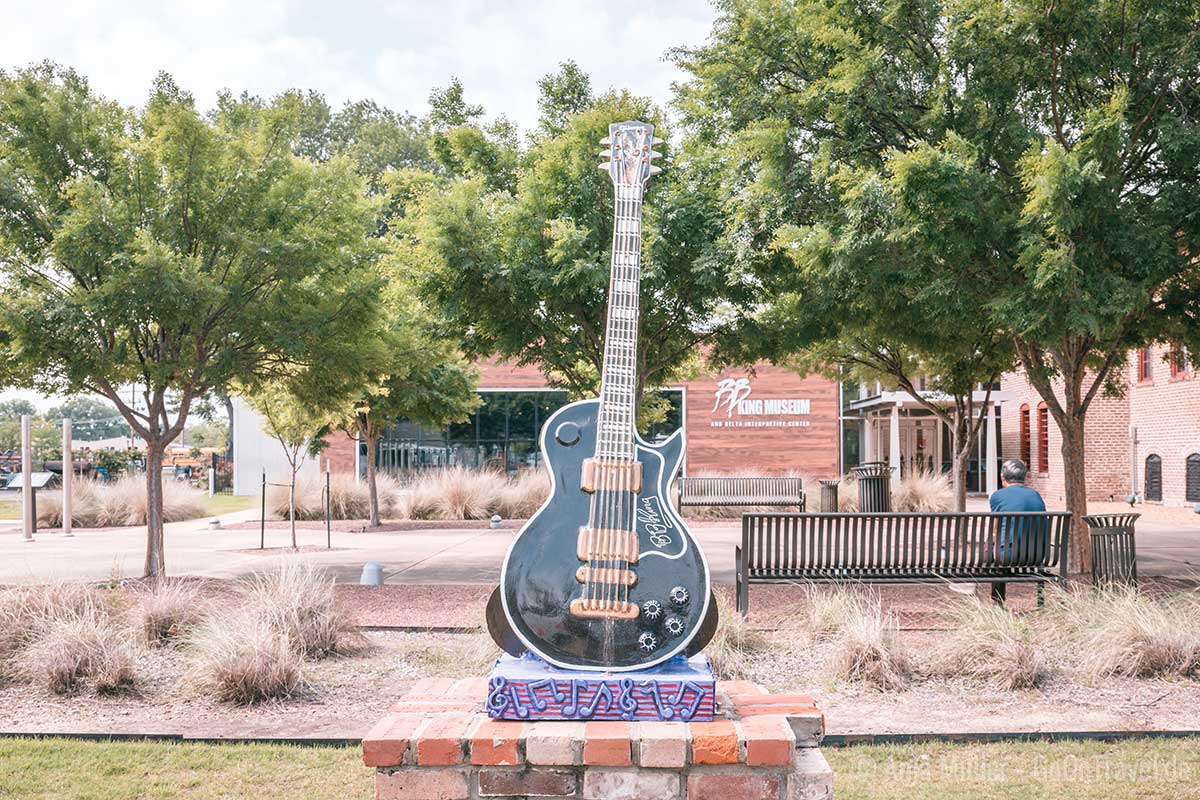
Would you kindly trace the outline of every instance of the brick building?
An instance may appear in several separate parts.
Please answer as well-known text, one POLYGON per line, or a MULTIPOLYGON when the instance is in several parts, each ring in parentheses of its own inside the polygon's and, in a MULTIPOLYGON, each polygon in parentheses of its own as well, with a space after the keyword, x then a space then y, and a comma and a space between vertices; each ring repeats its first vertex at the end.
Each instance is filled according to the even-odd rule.
MULTIPOLYGON (((1195 367, 1185 364, 1185 354, 1161 344, 1132 353, 1120 375, 1126 387, 1121 397, 1097 396, 1088 412, 1085 433, 1085 472, 1089 500, 1123 499, 1132 492, 1148 502, 1180 505, 1200 502, 1200 381, 1195 380, 1195 367)), ((1040 491, 1049 502, 1061 504, 1065 500, 1060 431, 1038 394, 1022 372, 1005 374, 1001 386, 1010 397, 1002 405, 1003 453, 1020 457, 1030 465, 1029 484, 1040 491)))

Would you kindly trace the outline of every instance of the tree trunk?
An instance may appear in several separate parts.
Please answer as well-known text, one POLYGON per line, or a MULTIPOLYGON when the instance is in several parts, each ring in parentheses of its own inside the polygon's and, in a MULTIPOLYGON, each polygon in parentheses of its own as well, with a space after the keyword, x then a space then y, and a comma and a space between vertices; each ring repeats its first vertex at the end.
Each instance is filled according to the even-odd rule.
POLYGON ((298 549, 297 542, 295 520, 295 497, 296 471, 292 470, 289 489, 289 513, 291 540, 293 550, 298 549))
POLYGON ((966 477, 969 453, 958 450, 957 441, 952 446, 952 484, 954 496, 954 511, 961 512, 966 512, 966 477))
POLYGON ((143 577, 148 578, 160 578, 166 576, 164 545, 162 472, 165 444, 160 440, 148 441, 146 449, 146 479, 147 543, 143 577))
POLYGON ((1085 422, 1081 415, 1068 414, 1060 425, 1062 436, 1061 454, 1063 462, 1066 508, 1071 514, 1071 572, 1086 573, 1091 570, 1091 543, 1083 517, 1087 514, 1087 499, 1084 444, 1085 422))
POLYGON ((366 439, 367 445, 366 468, 368 488, 369 503, 370 527, 377 527, 381 526, 377 486, 375 456, 377 436, 368 435, 366 439))
POLYGON ((222 401, 227 414, 228 421, 225 448, 225 456, 228 461, 232 461, 233 457, 234 427, 234 415, 233 404, 230 396, 225 393, 218 395, 222 401))

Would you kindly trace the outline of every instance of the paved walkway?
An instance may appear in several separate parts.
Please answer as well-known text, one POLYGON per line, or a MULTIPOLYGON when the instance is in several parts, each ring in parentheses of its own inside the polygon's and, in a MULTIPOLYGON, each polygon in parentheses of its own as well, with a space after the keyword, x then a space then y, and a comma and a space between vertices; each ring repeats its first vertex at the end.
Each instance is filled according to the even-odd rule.
MULTIPOLYGON (((358 582, 364 562, 382 562, 387 583, 429 584, 444 583, 493 583, 498 580, 500 565, 515 529, 465 528, 378 533, 332 532, 333 550, 325 550, 325 530, 300 530, 298 537, 306 558, 334 573, 341 582, 358 582)), ((0 523, 0 583, 39 582, 49 580, 102 580, 141 576, 145 544, 144 528, 84 531, 69 539, 58 533, 38 533, 33 542, 24 542, 16 525, 0 523)), ((277 549, 290 544, 287 530, 267 530, 267 551, 259 551, 259 530, 210 530, 207 519, 167 524, 165 542, 168 574, 236 578, 268 567, 283 554, 277 549)), ((1138 523, 1139 573, 1200 580, 1200 528, 1147 521, 1138 523)), ((741 536, 737 521, 698 521, 692 529, 708 556, 715 583, 733 582, 733 547, 741 536)), ((255 519, 256 509, 225 514, 221 519, 228 525, 255 519)))

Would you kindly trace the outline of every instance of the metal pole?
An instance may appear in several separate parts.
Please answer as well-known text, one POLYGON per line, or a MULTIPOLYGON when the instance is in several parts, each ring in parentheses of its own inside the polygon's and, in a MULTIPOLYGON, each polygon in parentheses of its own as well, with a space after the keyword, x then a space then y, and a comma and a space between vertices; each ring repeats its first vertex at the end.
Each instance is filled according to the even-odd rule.
POLYGON ((327 459, 325 472, 326 482, 325 492, 326 506, 325 510, 327 535, 327 549, 331 549, 331 459, 327 459))
POLYGON ((63 460, 62 483, 62 496, 63 536, 68 537, 73 537, 72 526, 73 459, 72 434, 71 418, 64 418, 62 422, 62 454, 63 460))
POLYGON ((215 452, 210 455, 208 471, 208 493, 210 498, 215 495, 216 467, 216 454, 215 452))
POLYGON ((32 476, 31 478, 32 463, 31 415, 21 415, 21 423, 22 453, 21 458, 22 464, 23 532, 25 541, 33 541, 33 534, 35 527, 35 512, 33 502, 32 476))
POLYGON ((266 476, 265 469, 262 473, 261 486, 261 500, 260 523, 260 549, 265 549, 265 510, 266 488, 266 476))

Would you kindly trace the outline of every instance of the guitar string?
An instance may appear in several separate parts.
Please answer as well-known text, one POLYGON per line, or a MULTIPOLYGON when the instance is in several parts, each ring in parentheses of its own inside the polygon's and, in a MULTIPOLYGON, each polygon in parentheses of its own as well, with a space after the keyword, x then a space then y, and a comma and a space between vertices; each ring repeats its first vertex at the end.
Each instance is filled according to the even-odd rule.
MULTIPOLYGON (((618 223, 621 233, 622 247, 618 259, 619 295, 616 299, 617 327, 622 336, 619 344, 620 356, 622 401, 617 422, 621 451, 621 492, 615 500, 617 505, 616 515, 621 537, 621 547, 614 554, 614 567, 627 568, 626 556, 627 532, 630 526, 627 511, 627 503, 634 460, 629 452, 633 443, 628 424, 632 414, 632 389, 629 371, 631 366, 629 362, 633 330, 634 301, 631 289, 636 248, 634 217, 636 190, 632 182, 627 182, 623 192, 623 213, 618 223)), ((614 586, 619 602, 627 602, 628 587, 623 579, 614 586)))
MULTIPOLYGON (((624 437, 630 450, 630 487, 622 498, 626 516, 624 528, 628 528, 632 546, 636 549, 636 498, 632 484, 633 465, 637 463, 635 438, 636 414, 636 347, 632 344, 637 341, 640 291, 641 213, 641 180, 632 191, 629 219, 629 238, 627 272, 627 301, 630 312, 627 316, 628 338, 629 347, 626 355, 627 383, 629 396, 626 408, 626 428, 624 437)), ((624 600, 627 604, 631 586, 622 583, 624 600)), ((623 552, 622 556, 629 556, 629 552, 623 552)))

